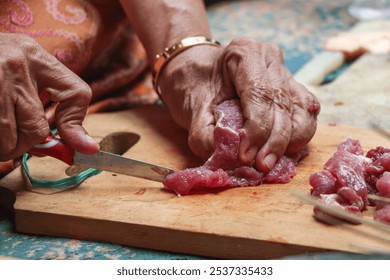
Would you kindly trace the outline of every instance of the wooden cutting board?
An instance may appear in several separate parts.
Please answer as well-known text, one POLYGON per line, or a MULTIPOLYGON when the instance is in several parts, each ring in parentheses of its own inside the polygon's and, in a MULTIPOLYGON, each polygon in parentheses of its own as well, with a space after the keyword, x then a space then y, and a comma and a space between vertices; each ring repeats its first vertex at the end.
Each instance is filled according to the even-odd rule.
MULTIPOLYGON (((107 242, 132 246, 229 259, 278 258, 291 255, 332 250, 348 252, 359 252, 370 249, 390 250, 390 244, 376 240, 365 234, 384 235, 365 225, 347 226, 330 226, 317 222, 312 216, 312 206, 299 201, 289 193, 293 190, 309 193, 308 176, 313 172, 320 170, 340 142, 348 137, 359 139, 366 150, 379 145, 390 146, 390 140, 383 134, 367 129, 322 124, 310 145, 311 154, 298 165, 298 173, 291 183, 282 185, 266 185, 232 189, 216 192, 177 197, 172 192, 163 191, 161 183, 105 172, 90 178, 74 189, 58 192, 35 189, 28 191, 28 185, 18 169, 0 181, 0 185, 16 191, 16 200, 14 207, 16 230, 20 232, 107 242)), ((121 112, 89 115, 84 124, 92 135, 99 139, 113 132, 135 132, 141 136, 140 141, 124 155, 170 167, 177 170, 198 165, 200 161, 193 156, 186 144, 186 133, 175 125, 165 109, 156 105, 121 112)), ((66 165, 51 158, 31 158, 28 163, 33 177, 44 179, 63 178, 66 165)), ((371 211, 366 211, 367 219, 371 219, 371 211)))

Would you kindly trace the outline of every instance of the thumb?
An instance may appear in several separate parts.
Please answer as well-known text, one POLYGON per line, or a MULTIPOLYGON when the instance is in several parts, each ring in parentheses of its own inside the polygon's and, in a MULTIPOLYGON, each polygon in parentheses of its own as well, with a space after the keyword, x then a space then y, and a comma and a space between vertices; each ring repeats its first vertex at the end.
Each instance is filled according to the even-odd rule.
POLYGON ((62 125, 59 129, 59 133, 62 139, 68 144, 75 150, 81 153, 87 154, 91 154, 96 153, 99 149, 99 145, 86 131, 81 125, 73 124, 62 125))
POLYGON ((86 115, 90 98, 89 97, 88 91, 81 90, 73 94, 61 94, 61 97, 66 96, 66 99, 60 100, 55 113, 55 122, 60 135, 63 140, 78 152, 86 154, 93 154, 99 150, 99 145, 87 132, 82 125, 85 115, 86 115))

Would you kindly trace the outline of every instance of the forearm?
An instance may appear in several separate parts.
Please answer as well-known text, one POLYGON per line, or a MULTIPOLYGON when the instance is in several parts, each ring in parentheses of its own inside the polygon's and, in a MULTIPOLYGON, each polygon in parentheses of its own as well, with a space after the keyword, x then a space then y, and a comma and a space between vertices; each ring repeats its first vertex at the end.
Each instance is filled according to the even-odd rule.
POLYGON ((186 37, 201 35, 202 36, 210 37, 210 30, 208 25, 207 14, 205 9, 203 0, 144 0, 140 1, 136 0, 120 0, 121 3, 129 19, 146 50, 150 64, 154 63, 156 54, 161 53, 163 49, 176 43, 186 37))

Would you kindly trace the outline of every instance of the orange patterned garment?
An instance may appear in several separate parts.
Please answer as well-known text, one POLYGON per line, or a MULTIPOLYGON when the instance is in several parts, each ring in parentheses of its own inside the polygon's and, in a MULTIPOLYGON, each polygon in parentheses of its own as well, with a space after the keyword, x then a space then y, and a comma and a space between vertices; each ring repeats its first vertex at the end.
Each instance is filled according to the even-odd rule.
MULTIPOLYGON (((84 79, 91 87, 93 94, 89 112, 111 111, 129 108, 141 104, 150 104, 156 102, 158 98, 153 89, 147 63, 145 51, 139 40, 131 28, 119 3, 113 0, 40 0, 2 0, 0 7, 0 32, 9 33, 21 33, 31 36, 44 48, 70 69, 84 79)), ((0 176, 8 171, 10 166, 0 163, 0 176)), ((48 112, 54 112, 54 105, 50 108, 46 108, 48 112)))
POLYGON ((31 36, 43 47, 74 72, 78 74, 90 84, 94 94, 91 111, 122 109, 140 103, 151 103, 156 101, 157 97, 152 89, 147 72, 146 54, 141 44, 129 25, 120 6, 116 1, 94 0, 89 1, 81 0, 44 0, 40 1, 28 0, 3 0, 0 6, 0 32, 22 33, 31 36), (105 97, 111 97, 110 102, 102 102, 105 97), (141 78, 146 76, 146 83, 141 78))

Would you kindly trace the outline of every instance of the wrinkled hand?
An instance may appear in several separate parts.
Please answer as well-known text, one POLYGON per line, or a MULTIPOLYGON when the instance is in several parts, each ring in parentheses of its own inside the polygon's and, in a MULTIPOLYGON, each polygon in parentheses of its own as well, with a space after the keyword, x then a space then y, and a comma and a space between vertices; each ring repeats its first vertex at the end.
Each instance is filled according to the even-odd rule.
POLYGON ((0 144, 0 161, 4 161, 18 157, 46 138, 50 132, 49 124, 45 114, 43 102, 49 101, 57 104, 55 115, 55 123, 61 138, 76 150, 83 153, 95 153, 98 149, 98 144, 87 134, 82 125, 91 96, 91 91, 85 83, 56 59, 40 47, 38 43, 29 37, 24 35, 0 33, 0 129, 1 133, 0 144))
POLYGON ((319 103, 316 97, 303 86, 294 80, 291 73, 285 68, 281 49, 274 44, 256 41, 242 38, 233 40, 228 46, 221 48, 210 46, 196 46, 184 51, 171 60, 163 70, 159 84, 162 91, 162 98, 169 109, 175 121, 189 130, 189 145, 195 154, 205 159, 213 152, 213 133, 215 122, 213 113, 216 106, 226 100, 234 98, 240 98, 245 122, 242 130, 239 154, 242 161, 246 163, 254 162, 258 169, 265 172, 269 171, 283 154, 294 154, 300 151, 312 138, 316 130, 316 119, 320 109, 319 103))

